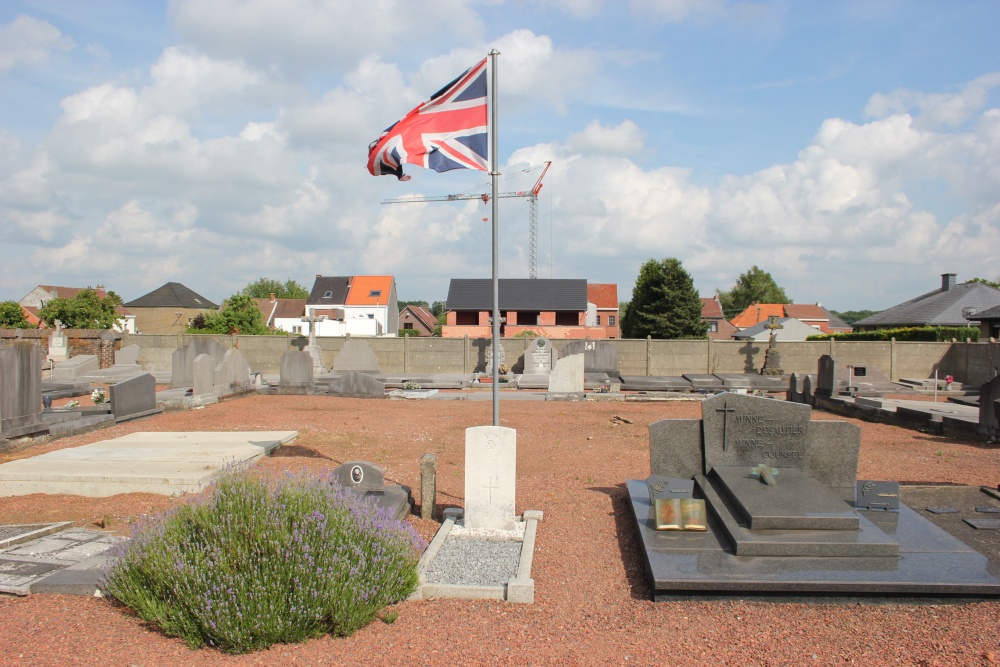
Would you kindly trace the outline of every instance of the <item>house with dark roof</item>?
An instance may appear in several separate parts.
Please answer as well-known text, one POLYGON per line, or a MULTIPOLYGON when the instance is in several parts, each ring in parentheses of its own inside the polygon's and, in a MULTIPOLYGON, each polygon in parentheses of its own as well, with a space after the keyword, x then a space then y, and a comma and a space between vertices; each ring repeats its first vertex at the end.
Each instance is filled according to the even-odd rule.
MULTIPOLYGON (((527 330, 549 338, 580 338, 605 339, 608 333, 604 326, 588 325, 588 287, 585 279, 499 279, 498 306, 502 320, 500 328, 502 337, 513 337, 527 330)), ((447 322, 442 328, 442 337, 459 337, 488 338, 492 336, 491 318, 493 303, 492 279, 451 279, 446 303, 447 322)))
MULTIPOLYGON (((778 317, 775 322, 782 327, 775 330, 775 340, 780 341, 806 341, 808 337, 819 334, 816 326, 791 317, 778 317)), ((770 321, 768 320, 756 324, 733 334, 733 338, 739 340, 751 339, 760 342, 768 342, 771 336, 770 321)))
MULTIPOLYGON (((327 276, 317 275, 312 289, 305 305, 306 316, 327 317, 316 324, 316 333, 320 336, 396 336, 399 324, 397 292, 393 276, 327 276)), ((303 333, 309 332, 305 327, 303 333)))
POLYGON ((305 306, 308 299, 298 299, 276 298, 275 294, 270 294, 269 298, 256 300, 258 308, 261 312, 266 326, 272 331, 279 330, 288 333, 301 333, 308 334, 308 323, 303 323, 302 318, 305 314, 305 306))
MULTIPOLYGON (((30 292, 18 302, 22 307, 30 324, 38 328, 49 328, 39 317, 39 311, 50 301, 57 298, 72 299, 81 291, 85 289, 92 289, 100 299, 105 299, 108 295, 103 284, 99 284, 95 287, 75 287, 44 285, 39 285, 30 292)), ((119 305, 115 308, 120 318, 112 329, 116 331, 127 331, 131 333, 136 333, 136 317, 125 305, 119 305)))
POLYGON ((136 332, 146 334, 165 334, 181 332, 190 324, 191 320, 199 314, 203 315, 219 309, 218 305, 180 283, 168 282, 162 286, 123 305, 135 314, 136 332))
POLYGON ((604 284, 596 283, 587 285, 588 303, 593 305, 595 319, 592 323, 588 321, 588 325, 605 327, 605 337, 611 339, 620 338, 619 319, 619 306, 617 284, 604 284))
POLYGON ((428 310, 421 306, 411 304, 403 308, 399 314, 399 332, 416 331, 415 335, 423 337, 433 335, 434 331, 438 324, 437 318, 428 310))
POLYGON ((721 304, 717 295, 713 297, 701 297, 702 307, 702 319, 706 321, 708 325, 708 329, 707 333, 708 337, 714 340, 731 340, 733 336, 738 330, 732 323, 725 319, 721 304))
POLYGON ((965 315, 971 320, 970 325, 978 321, 980 330, 980 341, 1000 339, 1000 305, 983 311, 966 311, 965 315))
POLYGON ((855 329, 864 331, 889 328, 927 326, 969 326, 969 319, 963 314, 971 308, 978 313, 1000 306, 1000 290, 979 282, 956 283, 956 273, 946 273, 941 276, 941 287, 863 319, 854 323, 855 329))

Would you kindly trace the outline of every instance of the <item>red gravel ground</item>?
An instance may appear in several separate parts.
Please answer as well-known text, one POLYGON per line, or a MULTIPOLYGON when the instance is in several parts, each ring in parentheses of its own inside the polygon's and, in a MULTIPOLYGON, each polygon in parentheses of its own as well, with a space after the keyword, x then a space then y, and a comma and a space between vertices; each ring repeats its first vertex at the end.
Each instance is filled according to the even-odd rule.
MULTIPOLYGON (((0 664, 5 665, 612 665, 943 665, 1000 665, 1000 601, 936 605, 749 602, 741 600, 652 603, 623 482, 649 475, 647 424, 665 417, 700 417, 699 403, 621 403, 503 402, 502 424, 518 430, 518 509, 544 510, 534 557, 535 605, 445 600, 400 603, 395 623, 376 622, 346 639, 323 638, 243 656, 228 656, 211 649, 189 650, 181 640, 165 636, 107 600, 59 595, 0 596, 0 664)), ((329 469, 348 459, 369 459, 385 469, 387 478, 419 490, 419 458, 430 450, 438 456, 438 508, 463 505, 464 429, 491 423, 490 402, 388 401, 258 395, 188 412, 177 412, 38 445, 5 457, 0 462, 140 431, 298 430, 299 438, 259 464, 266 469, 329 469)), ((881 425, 856 422, 863 428, 860 477, 995 486, 1000 478, 1000 448, 881 425)), ((166 508, 176 501, 151 494, 130 494, 101 499, 40 495, 0 498, 0 524, 64 520, 125 533, 136 516, 166 508)), ((419 532, 429 539, 436 530, 436 522, 412 519, 419 532)), ((817 419, 836 417, 814 412, 817 419)))

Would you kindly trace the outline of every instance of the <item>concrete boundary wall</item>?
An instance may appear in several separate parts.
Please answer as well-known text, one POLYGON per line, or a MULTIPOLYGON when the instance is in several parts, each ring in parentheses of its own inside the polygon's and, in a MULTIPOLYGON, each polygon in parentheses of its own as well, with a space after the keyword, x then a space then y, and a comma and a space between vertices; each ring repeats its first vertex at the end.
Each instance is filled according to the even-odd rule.
MULTIPOLYGON (((802 341, 778 343, 784 373, 816 373, 819 356, 830 353, 840 365, 876 367, 892 379, 933 377, 936 370, 941 378, 951 374, 959 382, 976 387, 1000 373, 1000 343, 802 341)), ((676 376, 688 373, 729 373, 760 372, 768 343, 736 341, 613 339, 601 342, 617 347, 620 373, 626 376, 676 376)), ((469 338, 401 337, 397 338, 364 338, 376 355, 381 373, 469 373, 485 371, 485 353, 490 339, 469 338)), ((252 370, 278 374, 281 356, 285 351, 305 346, 306 337, 288 336, 213 336, 226 349, 232 349, 235 342, 252 370)), ((146 371, 170 371, 171 353, 186 343, 187 335, 133 335, 127 335, 122 344, 139 346, 138 364, 146 371)), ((506 364, 515 372, 523 370, 523 355, 532 339, 513 338, 503 340, 506 364)), ((328 370, 346 338, 320 337, 316 340, 328 370)), ((571 339, 555 339, 552 346, 561 354, 571 339)))

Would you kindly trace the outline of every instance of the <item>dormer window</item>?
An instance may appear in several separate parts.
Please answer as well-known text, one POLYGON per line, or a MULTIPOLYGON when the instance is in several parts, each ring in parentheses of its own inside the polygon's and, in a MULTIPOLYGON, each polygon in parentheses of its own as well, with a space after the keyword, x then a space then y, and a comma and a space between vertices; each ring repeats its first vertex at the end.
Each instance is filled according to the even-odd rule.
POLYGON ((332 298, 332 291, 325 291, 323 297, 324 298, 332 298))

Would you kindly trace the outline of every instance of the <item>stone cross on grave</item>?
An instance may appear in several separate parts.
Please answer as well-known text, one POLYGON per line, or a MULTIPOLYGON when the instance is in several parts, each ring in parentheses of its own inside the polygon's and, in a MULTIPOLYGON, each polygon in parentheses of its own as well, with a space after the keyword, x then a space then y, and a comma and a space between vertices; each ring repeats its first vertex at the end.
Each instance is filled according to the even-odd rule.
POLYGON ((768 323, 765 327, 766 329, 770 330, 769 339, 769 347, 773 348, 775 346, 777 331, 783 329, 783 325, 777 322, 777 316, 770 316, 768 323))
POLYGON ((56 328, 54 334, 57 336, 61 335, 62 328, 63 324, 60 320, 56 319, 55 318, 54 323, 54 324, 56 328))
POLYGON ((326 370, 322 360, 322 353, 316 343, 316 324, 328 319, 328 315, 323 315, 317 316, 314 311, 309 311, 307 316, 301 317, 301 321, 309 323, 309 340, 308 349, 313 360, 314 376, 324 373, 326 370))
POLYGON ((775 486, 777 483, 776 477, 778 474, 778 469, 766 465, 762 463, 751 470, 751 474, 760 478, 763 483, 770 486, 775 486))

